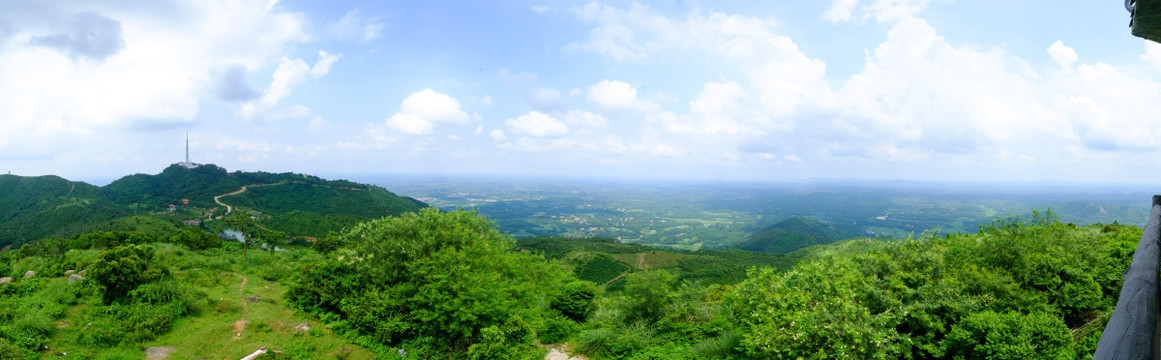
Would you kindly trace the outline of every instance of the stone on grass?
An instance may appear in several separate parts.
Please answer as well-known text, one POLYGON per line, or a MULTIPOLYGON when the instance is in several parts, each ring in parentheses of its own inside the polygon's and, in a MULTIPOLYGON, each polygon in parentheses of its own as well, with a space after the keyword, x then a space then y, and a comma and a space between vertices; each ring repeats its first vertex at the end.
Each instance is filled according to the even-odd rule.
POLYGON ((295 329, 296 331, 303 332, 309 331, 311 328, 308 321, 304 321, 304 322, 296 326, 295 329))
POLYGON ((68 280, 69 283, 73 283, 84 279, 84 277, 78 274, 73 274, 69 275, 68 280))
POLYGON ((158 346, 156 347, 150 347, 145 350, 147 360, 157 360, 168 359, 171 353, 177 349, 172 346, 158 346))
POLYGON ((24 278, 31 278, 35 276, 35 271, 33 271, 29 270, 24 273, 24 278))

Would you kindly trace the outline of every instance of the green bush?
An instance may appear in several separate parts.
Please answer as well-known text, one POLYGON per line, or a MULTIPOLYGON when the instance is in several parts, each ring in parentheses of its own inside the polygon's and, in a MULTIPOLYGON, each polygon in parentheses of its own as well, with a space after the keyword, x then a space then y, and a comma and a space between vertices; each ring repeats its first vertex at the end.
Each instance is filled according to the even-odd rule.
POLYGON ((576 281, 565 285, 561 294, 553 298, 551 307, 574 321, 581 322, 585 321, 588 316, 595 308, 594 302, 597 289, 595 284, 587 281, 576 281))
POLYGON ((168 269, 156 265, 152 262, 154 254, 152 249, 137 245, 127 245, 117 247, 101 252, 97 259, 87 272, 88 277, 104 288, 103 297, 106 304, 125 299, 126 295, 139 285, 165 278, 169 276, 168 269))
MULTIPOLYGON (((430 353, 443 357, 463 357, 468 349, 482 341, 494 343, 496 334, 482 334, 483 329, 502 325, 517 317, 535 319, 542 317, 550 298, 567 275, 535 256, 512 251, 515 240, 498 232, 490 222, 476 214, 467 212, 441 212, 432 208, 419 212, 362 223, 340 236, 339 242, 347 245, 329 254, 326 260, 306 264, 287 293, 288 302, 302 308, 333 316, 370 345, 389 346, 412 343, 427 347, 430 353)), ((506 328, 497 328, 509 339, 514 333, 506 328)), ((531 337, 519 337, 520 341, 531 342, 531 337)))
POLYGON ((1071 350, 1072 336, 1068 329, 1060 319, 1049 314, 1037 313, 1027 315, 1016 313, 997 313, 989 311, 970 315, 955 326, 942 343, 947 357, 958 359, 1054 359, 1071 359, 1074 355, 1071 350))

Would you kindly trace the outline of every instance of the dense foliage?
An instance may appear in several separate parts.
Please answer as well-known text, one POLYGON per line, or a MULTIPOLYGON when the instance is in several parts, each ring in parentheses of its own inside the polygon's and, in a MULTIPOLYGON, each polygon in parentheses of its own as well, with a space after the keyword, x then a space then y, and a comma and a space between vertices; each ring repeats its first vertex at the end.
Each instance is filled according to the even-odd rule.
POLYGON ((499 233, 490 222, 472 213, 462 212, 443 213, 432 208, 420 212, 363 223, 342 235, 344 247, 330 253, 325 261, 308 265, 288 294, 288 300, 300 307, 340 321, 338 325, 355 332, 366 345, 376 347, 402 347, 426 357, 469 357, 498 358, 543 356, 532 343, 532 335, 548 311, 547 305, 568 278, 563 270, 531 255, 512 251, 515 244, 511 238, 499 233), (518 354, 494 353, 516 349, 518 354))
MULTIPOLYGON (((319 240, 312 249, 291 246, 290 251, 245 251, 196 227, 166 228, 168 232, 97 231, 76 236, 43 238, 15 250, 0 251, 0 275, 16 279, 0 286, 0 358, 42 358, 65 353, 82 358, 140 358, 142 347, 181 343, 182 358, 237 358, 267 344, 280 351, 273 358, 389 358, 405 351, 403 358, 542 359, 547 349, 536 344, 569 343, 571 352, 593 359, 818 359, 841 358, 880 359, 1082 359, 1090 357, 1112 308, 1141 229, 1117 225, 1074 226, 1035 212, 1030 222, 1014 218, 982 226, 977 234, 926 235, 913 240, 854 239, 800 250, 780 256, 734 250, 671 251, 598 239, 545 238, 513 240, 476 213, 427 210, 366 222, 319 240), (305 333, 294 329, 306 319, 316 330, 305 333)), ((238 213, 224 220, 254 237, 253 243, 282 244, 257 218, 238 213)))

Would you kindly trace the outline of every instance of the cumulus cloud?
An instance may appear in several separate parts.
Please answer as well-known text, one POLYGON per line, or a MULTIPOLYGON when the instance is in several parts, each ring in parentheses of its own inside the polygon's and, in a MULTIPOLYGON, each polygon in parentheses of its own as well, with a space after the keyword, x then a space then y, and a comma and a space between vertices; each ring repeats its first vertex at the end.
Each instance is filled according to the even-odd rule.
POLYGON ((569 133, 569 128, 562 122, 546 114, 536 111, 535 110, 515 118, 506 120, 505 125, 509 127, 515 133, 541 137, 550 136, 559 136, 569 133))
POLYGON ((655 109, 659 106, 655 104, 638 98, 636 89, 631 84, 616 80, 602 80, 588 88, 587 97, 587 101, 605 110, 624 110, 645 111, 655 109))
POLYGON ((400 111, 386 120, 387 125, 406 134, 413 135, 423 135, 432 133, 437 124, 443 123, 464 125, 471 119, 467 113, 461 110, 459 102, 455 98, 435 91, 430 88, 410 94, 400 105, 400 111))
POLYGON ((1057 39, 1048 49, 1049 54, 1054 61, 1063 68, 1068 69, 1072 67, 1070 66, 1078 60, 1078 55, 1075 50, 1063 44, 1063 42, 1057 39))
POLYGON ((111 6, 104 2, 33 2, 6 4, 0 34, 0 96, 6 100, 0 104, 0 133, 23 135, 1 146, 5 152, 15 147, 34 148, 50 139, 57 142, 105 131, 152 131, 188 126, 194 122, 206 101, 215 99, 236 102, 257 101, 263 94, 246 84, 247 75, 272 70, 285 55, 289 45, 307 40, 304 30, 306 21, 303 15, 286 11, 264 0, 230 1, 165 0, 138 7, 111 6))
MULTIPOLYGON (((272 76, 272 81, 260 98, 255 102, 245 104, 239 112, 247 119, 252 119, 275 110, 277 105, 285 98, 289 96, 294 89, 304 84, 309 78, 318 78, 327 74, 334 63, 340 58, 341 54, 332 55, 324 51, 319 51, 319 58, 312 67, 301 59, 294 59, 284 58, 274 72, 272 76)), ((268 116, 268 118, 287 118, 278 116, 268 116)), ((277 112, 285 114, 285 109, 277 112)), ((303 117, 311 115, 307 112, 303 117)))
POLYGON ((341 58, 342 54, 329 54, 324 51, 319 51, 319 60, 311 68, 310 73, 312 77, 318 78, 328 73, 335 62, 341 58))

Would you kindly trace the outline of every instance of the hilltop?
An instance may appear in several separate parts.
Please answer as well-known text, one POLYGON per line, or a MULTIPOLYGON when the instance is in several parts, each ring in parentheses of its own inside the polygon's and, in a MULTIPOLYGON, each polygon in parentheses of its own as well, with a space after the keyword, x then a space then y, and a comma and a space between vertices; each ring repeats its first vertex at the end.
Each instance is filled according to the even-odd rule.
POLYGON ((766 229, 751 236, 745 240, 730 247, 750 251, 767 253, 776 255, 783 254, 811 246, 832 243, 844 238, 836 228, 829 224, 815 219, 803 217, 794 217, 778 223, 766 229))
POLYGON ((381 187, 342 180, 327 180, 306 174, 229 171, 211 163, 190 168, 175 163, 158 174, 136 174, 125 176, 103 187, 53 176, 26 177, 0 174, 0 247, 25 243, 41 238, 53 236, 66 237, 90 231, 140 229, 142 222, 152 223, 155 234, 171 231, 184 222, 208 228, 230 210, 247 212, 269 229, 281 231, 293 237, 319 237, 366 220, 416 211, 427 205, 417 200, 399 196, 381 187), (238 192, 245 187, 250 191, 238 192))

